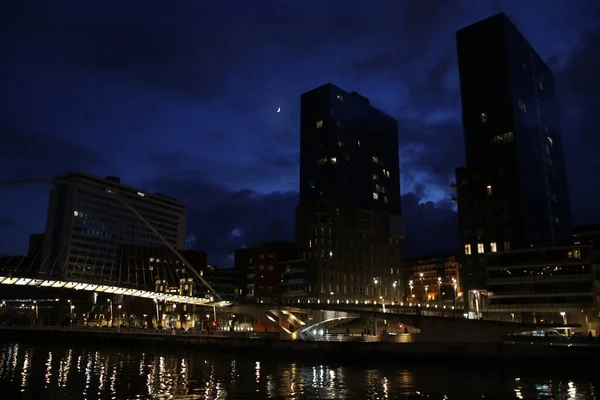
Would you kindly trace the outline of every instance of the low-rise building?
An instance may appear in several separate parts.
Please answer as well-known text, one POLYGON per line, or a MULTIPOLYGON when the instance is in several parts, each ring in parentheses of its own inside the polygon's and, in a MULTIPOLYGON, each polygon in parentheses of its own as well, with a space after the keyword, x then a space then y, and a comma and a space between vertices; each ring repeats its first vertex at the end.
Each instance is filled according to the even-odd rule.
POLYGON ((581 324, 586 331, 597 329, 598 319, 598 288, 596 284, 598 269, 594 262, 594 251, 591 245, 573 245, 542 248, 536 248, 486 254, 487 292, 487 301, 476 293, 470 293, 474 309, 491 318, 526 322, 560 324, 581 324))
POLYGON ((281 276, 280 263, 289 260, 297 259, 297 248, 294 243, 286 242, 268 242, 252 248, 241 249, 237 249, 235 253, 235 268, 245 275, 246 287, 246 297, 258 300, 273 299, 280 297, 280 290, 281 276))
POLYGON ((294 299, 301 299, 306 298, 309 294, 308 267, 308 261, 305 259, 297 259, 285 261, 279 265, 281 273, 280 292, 281 298, 289 300, 294 299))
POLYGON ((459 272, 461 266, 456 254, 443 255, 407 260, 405 262, 406 277, 405 282, 406 286, 404 291, 406 295, 405 301, 418 303, 429 302, 451 302, 455 305, 456 299, 461 293, 460 273, 459 272))

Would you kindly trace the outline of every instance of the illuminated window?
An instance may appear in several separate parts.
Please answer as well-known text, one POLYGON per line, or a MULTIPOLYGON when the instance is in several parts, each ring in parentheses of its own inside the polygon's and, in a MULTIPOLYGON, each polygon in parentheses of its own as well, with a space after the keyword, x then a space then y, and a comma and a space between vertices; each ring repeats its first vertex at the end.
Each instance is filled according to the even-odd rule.
POLYGON ((379 192, 381 191, 381 186, 379 184, 375 184, 375 190, 379 192))
POLYGON ((385 170, 384 172, 387 177, 389 178, 390 176, 390 171, 389 170, 385 170))
POLYGON ((339 148, 343 147, 343 141, 338 141, 337 143, 339 148))
POLYGON ((480 115, 480 119, 482 123, 488 122, 487 121, 487 114, 483 112, 480 115))
POLYGON ((508 241, 504 241, 504 249, 505 251, 509 251, 510 249, 510 242, 508 241))
POLYGON ((378 200, 379 198, 379 197, 378 193, 374 192, 373 193, 373 199, 378 200))
POLYGON ((322 128, 323 126, 323 120, 320 120, 316 122, 316 128, 322 128))
POLYGON ((482 243, 478 243, 478 253, 484 253, 484 244, 482 243))
POLYGON ((334 164, 336 164, 337 160, 336 157, 332 157, 331 159, 331 163, 334 164))
POLYGON ((321 166, 325 165, 328 161, 328 159, 326 158, 322 158, 317 161, 317 165, 320 166, 321 166))
POLYGON ((469 244, 468 244, 464 245, 465 256, 466 255, 471 255, 471 245, 469 244))
POLYGON ((514 140, 514 136, 513 132, 507 132, 499 135, 495 135, 492 139, 493 144, 500 144, 512 142, 514 140))
POLYGON ((525 103, 519 98, 518 101, 518 106, 522 111, 527 112, 527 108, 525 103))
POLYGON ((373 162, 378 164, 379 162, 379 158, 377 156, 373 156, 372 159, 373 162))
POLYGON ((487 185, 486 189, 488 197, 489 196, 493 195, 492 194, 492 187, 491 185, 487 185))
POLYGON ((580 259, 581 257, 581 253, 579 249, 575 249, 571 251, 568 251, 568 257, 571 258, 580 259))
POLYGON ((357 141, 357 145, 360 149, 361 145, 361 142, 359 141, 361 140, 357 141))
POLYGON ((491 252, 497 252, 497 246, 496 242, 491 242, 490 244, 491 252))
POLYGON ((384 196, 384 203, 386 203, 386 205, 389 201, 388 202, 388 197, 386 196, 384 196))
POLYGON ((337 100, 342 101, 343 101, 343 96, 339 94, 337 94, 337 100))
POLYGON ((372 177, 373 181, 374 181, 378 180, 378 176, 375 174, 373 174, 372 177))

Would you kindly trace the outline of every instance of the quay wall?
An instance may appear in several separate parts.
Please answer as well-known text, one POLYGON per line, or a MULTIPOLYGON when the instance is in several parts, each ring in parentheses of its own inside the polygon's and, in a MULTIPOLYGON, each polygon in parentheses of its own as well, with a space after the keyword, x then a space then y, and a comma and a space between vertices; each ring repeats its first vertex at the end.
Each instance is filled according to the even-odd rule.
POLYGON ((267 337, 222 336, 208 335, 187 335, 164 333, 125 333, 114 330, 94 331, 56 329, 0 328, 0 342, 15 341, 34 344, 63 343, 74 345, 103 345, 146 348, 153 348, 158 350, 185 349, 224 353, 249 354, 272 357, 285 356, 319 358, 349 358, 357 360, 375 359, 382 362, 439 361, 446 359, 454 363, 459 359, 484 359, 496 362, 523 362, 528 360, 538 363, 548 358, 548 362, 555 362, 559 359, 574 361, 597 360, 600 356, 600 345, 579 345, 575 346, 525 343, 465 343, 417 342, 409 343, 334 341, 315 341, 289 340, 267 337))

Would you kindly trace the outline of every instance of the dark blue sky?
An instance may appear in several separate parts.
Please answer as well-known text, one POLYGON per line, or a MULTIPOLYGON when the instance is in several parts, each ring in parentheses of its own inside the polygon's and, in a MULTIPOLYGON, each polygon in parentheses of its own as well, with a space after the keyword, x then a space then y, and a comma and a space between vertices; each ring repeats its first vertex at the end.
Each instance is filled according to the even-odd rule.
MULTIPOLYGON (((367 96, 373 105, 398 119, 404 213, 407 225, 407 252, 410 256, 453 250, 456 246, 456 215, 450 202, 454 168, 464 164, 455 40, 455 30, 504 10, 555 72, 562 108, 562 124, 573 212, 576 223, 599 222, 600 171, 600 7, 588 0, 491 0, 364 1, 262 0, 249 1, 147 0, 89 2, 68 0, 21 1, 0 5, 1 58, 0 69, 0 180, 48 176, 76 169, 103 176, 120 175, 124 183, 168 194, 189 204, 188 229, 193 245, 209 252, 209 260, 230 266, 232 249, 269 239, 292 239, 294 207, 297 200, 299 149, 299 94, 329 81, 367 96)), ((28 234, 44 230, 48 187, 35 186, 20 188, 0 188, 0 253, 25 252, 28 234)))

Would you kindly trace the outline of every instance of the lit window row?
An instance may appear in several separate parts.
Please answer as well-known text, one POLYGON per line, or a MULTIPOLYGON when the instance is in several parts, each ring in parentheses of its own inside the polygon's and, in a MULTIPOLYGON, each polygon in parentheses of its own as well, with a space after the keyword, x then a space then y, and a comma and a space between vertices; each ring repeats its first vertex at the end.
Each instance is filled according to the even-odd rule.
MULTIPOLYGON (((478 243, 477 246, 477 254, 481 254, 485 252, 485 248, 484 243, 478 243)), ((471 244, 466 244, 465 243, 464 248, 465 255, 472 255, 472 251, 471 244)), ((490 242, 490 252, 496 252, 498 251, 498 247, 496 242, 490 242)), ((510 242, 505 240, 504 245, 504 251, 509 251, 510 249, 510 242)))
POLYGON ((501 144, 508 143, 514 141, 514 136, 513 132, 507 132, 502 134, 493 136, 491 141, 495 144, 501 144))

